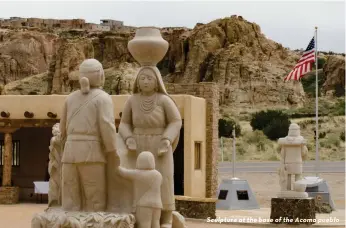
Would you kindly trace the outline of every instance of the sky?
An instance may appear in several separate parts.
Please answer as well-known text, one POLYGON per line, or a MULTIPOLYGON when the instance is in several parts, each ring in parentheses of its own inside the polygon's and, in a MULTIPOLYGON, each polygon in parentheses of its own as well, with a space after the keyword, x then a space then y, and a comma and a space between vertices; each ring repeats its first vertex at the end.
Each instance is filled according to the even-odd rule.
POLYGON ((100 23, 100 19, 113 19, 123 21, 125 25, 131 26, 182 27, 192 28, 198 23, 207 23, 220 18, 228 17, 232 15, 240 15, 248 21, 254 22, 260 26, 262 32, 267 37, 291 49, 305 49, 315 33, 315 26, 317 26, 317 47, 319 51, 331 51, 339 53, 345 53, 345 1, 287 1, 282 0, 270 1, 236 1, 232 0, 226 1, 116 1, 50 1, 6 1, 0 0, 0 18, 19 17, 30 17, 64 19, 82 18, 91 23, 100 23))

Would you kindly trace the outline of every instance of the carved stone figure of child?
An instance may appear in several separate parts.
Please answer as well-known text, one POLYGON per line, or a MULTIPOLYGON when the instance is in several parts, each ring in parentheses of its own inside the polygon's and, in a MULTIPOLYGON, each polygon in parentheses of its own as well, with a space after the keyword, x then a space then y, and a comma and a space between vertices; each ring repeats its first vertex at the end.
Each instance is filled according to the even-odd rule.
POLYGON ((160 228, 160 220, 162 205, 161 197, 161 193, 162 175, 155 168, 155 162, 154 157, 151 152, 144 151, 140 153, 137 159, 136 166, 136 170, 127 169, 120 166, 118 168, 119 174, 124 177, 130 179, 134 182, 134 198, 136 206, 135 214, 137 226, 139 228, 160 228))

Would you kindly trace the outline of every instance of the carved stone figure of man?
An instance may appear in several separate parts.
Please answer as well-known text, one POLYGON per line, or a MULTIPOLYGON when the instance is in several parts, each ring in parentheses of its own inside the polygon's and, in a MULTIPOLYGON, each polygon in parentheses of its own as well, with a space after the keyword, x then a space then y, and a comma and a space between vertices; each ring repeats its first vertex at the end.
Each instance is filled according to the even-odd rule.
POLYGON ((280 180, 281 190, 284 191, 288 190, 292 190, 292 184, 291 179, 293 174, 295 177, 295 181, 302 179, 303 167, 302 161, 306 158, 308 151, 306 145, 306 141, 300 134, 300 128, 296 123, 292 123, 289 128, 288 136, 278 139, 279 148, 281 153, 281 159, 280 180))
POLYGON ((105 211, 106 207, 106 162, 108 156, 113 156, 117 158, 116 164, 119 165, 119 160, 116 151, 116 145, 115 143, 116 133, 113 103, 111 97, 101 89, 104 84, 104 73, 103 68, 100 62, 94 59, 87 59, 79 67, 81 89, 74 92, 69 95, 65 102, 60 124, 61 136, 66 141, 64 147, 62 162, 62 206, 64 210, 71 211, 105 211))
POLYGON ((163 207, 161 215, 161 227, 170 227, 172 223, 172 211, 175 210, 174 185, 173 173, 174 169, 173 153, 177 145, 182 124, 180 113, 175 103, 167 93, 164 86, 160 72, 155 66, 144 66, 139 71, 135 80, 133 93, 127 101, 122 112, 122 116, 119 128, 119 133, 129 151, 127 158, 131 164, 128 168, 134 169, 135 161, 136 157, 143 151, 149 151, 153 153, 155 160, 156 168, 161 174, 163 178, 163 182, 161 186, 161 195, 163 207), (137 155, 133 157, 133 152, 137 155))
POLYGON ((53 126, 52 131, 53 136, 51 139, 49 149, 50 149, 48 171, 50 176, 49 183, 49 191, 48 196, 49 200, 48 205, 50 207, 57 206, 61 206, 61 166, 62 148, 62 144, 60 136, 59 123, 58 123, 53 126))

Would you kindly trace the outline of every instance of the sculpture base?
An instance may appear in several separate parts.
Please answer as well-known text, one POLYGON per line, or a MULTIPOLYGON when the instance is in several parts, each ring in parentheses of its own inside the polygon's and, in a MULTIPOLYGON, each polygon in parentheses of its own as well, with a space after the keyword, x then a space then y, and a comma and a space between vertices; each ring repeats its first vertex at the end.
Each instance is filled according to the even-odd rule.
POLYGON ((49 208, 41 213, 35 214, 31 222, 31 228, 71 228, 75 227, 86 228, 92 227, 103 228, 134 228, 135 223, 135 219, 134 215, 130 214, 119 214, 104 212, 66 212, 59 208, 49 208))
POLYGON ((277 194, 278 199, 279 198, 296 198, 298 199, 309 198, 308 193, 304 192, 290 191, 282 191, 277 194))
POLYGON ((175 196, 176 210, 183 216, 189 218, 203 219, 212 218, 216 218, 216 203, 217 199, 211 198, 199 198, 183 196, 175 196))
POLYGON ((17 204, 19 200, 19 187, 0 187, 0 204, 17 204))
POLYGON ((298 199, 296 198, 271 198, 271 211, 270 218, 274 221, 271 223, 281 223, 293 225, 303 224, 310 225, 316 223, 315 202, 313 198, 298 199))

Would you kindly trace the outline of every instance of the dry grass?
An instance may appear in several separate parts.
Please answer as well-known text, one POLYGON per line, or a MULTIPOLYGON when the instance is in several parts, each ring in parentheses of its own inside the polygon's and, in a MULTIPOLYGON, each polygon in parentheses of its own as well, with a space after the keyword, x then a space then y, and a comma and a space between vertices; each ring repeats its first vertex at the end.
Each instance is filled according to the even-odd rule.
MULTIPOLYGON (((242 133, 241 137, 237 138, 236 144, 237 160, 240 161, 251 161, 255 160, 268 161, 275 161, 279 160, 278 146, 276 141, 271 141, 264 135, 262 131, 252 131, 252 129, 249 122, 245 121, 240 121, 239 123, 242 129, 242 133)), ((341 116, 335 117, 330 116, 328 117, 324 117, 320 119, 319 132, 325 134, 325 137, 319 139, 319 148, 320 160, 329 160, 336 161, 345 160, 345 142, 340 139, 340 135, 345 129, 345 117, 341 116)), ((308 160, 315 160, 315 144, 314 135, 315 123, 314 118, 305 118, 301 119, 295 119, 291 120, 301 126, 301 135, 307 139, 309 152, 308 155, 308 160)), ((231 161, 232 157, 232 139, 223 138, 224 161, 231 161)), ((221 147, 219 159, 221 160, 221 147)))

